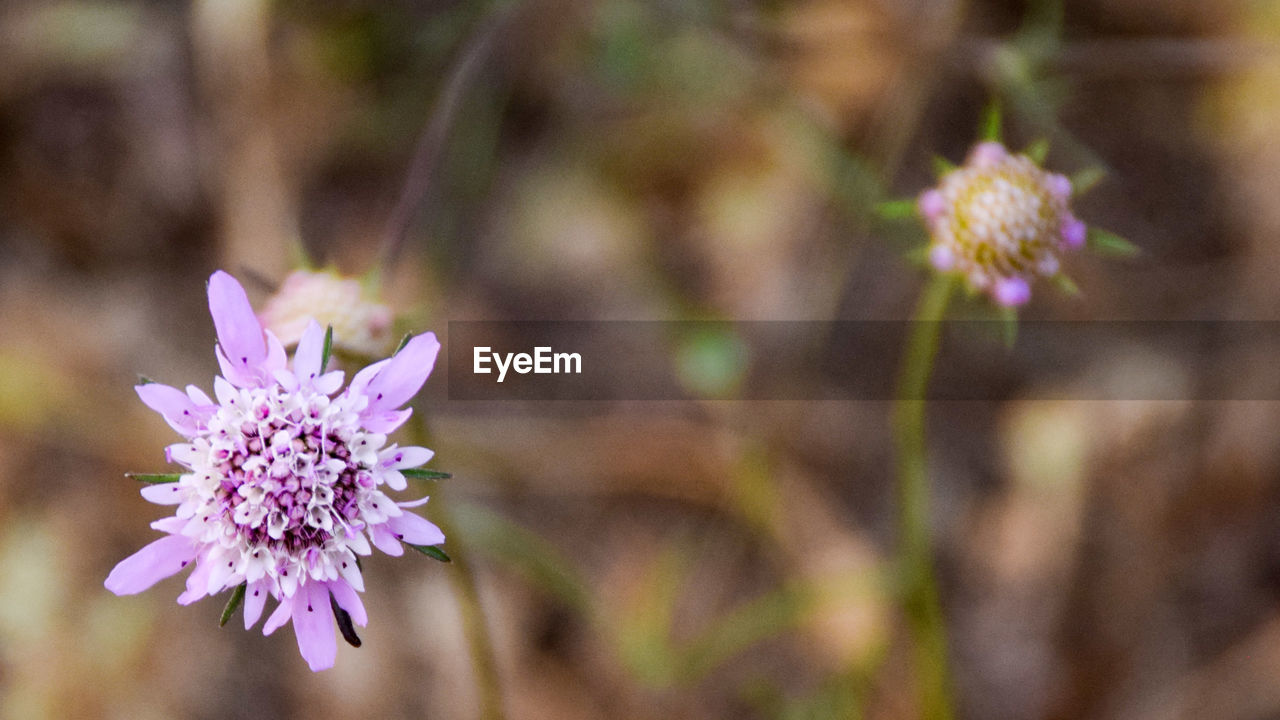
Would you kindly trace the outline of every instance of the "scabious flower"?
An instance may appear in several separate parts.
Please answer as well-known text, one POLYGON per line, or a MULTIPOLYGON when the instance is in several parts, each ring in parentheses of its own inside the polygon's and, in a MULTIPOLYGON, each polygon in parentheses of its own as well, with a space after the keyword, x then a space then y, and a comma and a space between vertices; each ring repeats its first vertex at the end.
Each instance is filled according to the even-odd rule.
POLYGON ((336 347, 360 356, 374 357, 388 351, 392 338, 392 309, 367 296, 357 280, 340 276, 334 273, 297 270, 286 277, 275 294, 266 302, 260 315, 263 325, 274 333, 287 348, 299 343, 307 326, 313 319, 334 328, 333 338, 336 347))
POLYGON ((1069 209, 1073 186, 1068 178, 1042 169, 1026 155, 1009 153, 1000 143, 988 141, 975 146, 964 165, 947 173, 936 188, 928 189, 918 197, 918 208, 931 234, 930 263, 940 272, 960 272, 972 289, 988 293, 995 302, 1006 307, 1020 306, 1030 300, 1030 284, 1037 276, 1052 277, 1060 271, 1059 253, 1084 246, 1087 228, 1069 209))
POLYGON ((194 385, 182 390, 152 382, 136 387, 139 397, 185 438, 166 449, 166 458, 187 468, 176 482, 146 486, 141 494, 152 503, 177 506, 175 514, 151 524, 165 535, 118 564, 104 582, 117 595, 135 594, 195 563, 178 602, 184 605, 245 583, 244 616, 246 630, 260 619, 268 594, 279 602, 262 627, 267 635, 291 620, 300 651, 313 671, 332 667, 336 654, 334 601, 356 624, 365 625, 368 617, 358 594, 365 588, 356 556, 371 554, 371 544, 389 555, 402 555, 402 542, 429 547, 444 542, 443 532, 423 517, 405 510, 426 502, 394 502, 382 490, 405 490, 407 482, 401 471, 426 463, 434 454, 428 448, 387 445, 387 435, 406 421, 412 410, 400 408, 423 386, 441 347, 432 333, 415 336, 394 356, 364 368, 342 392, 343 372, 323 372, 324 330, 313 319, 303 331, 290 364, 280 339, 262 327, 238 281, 220 270, 208 282, 209 303, 218 338, 216 354, 223 375, 214 379, 215 401, 194 385))

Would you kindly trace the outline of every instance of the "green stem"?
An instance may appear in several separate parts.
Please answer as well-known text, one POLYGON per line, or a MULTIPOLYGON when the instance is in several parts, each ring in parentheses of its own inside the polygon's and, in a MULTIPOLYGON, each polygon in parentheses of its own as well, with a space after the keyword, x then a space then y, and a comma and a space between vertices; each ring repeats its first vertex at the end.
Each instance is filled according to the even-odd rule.
POLYGON ((926 462, 925 423, 926 392, 940 338, 941 323, 955 284, 955 275, 936 275, 921 297, 911 326, 894 413, 900 517, 900 559, 903 585, 901 589, 903 606, 915 643, 916 670, 921 698, 921 717, 927 720, 950 720, 953 716, 945 629, 934 572, 929 525, 929 491, 926 462))
MULTIPOLYGON (((452 503, 444 486, 440 484, 432 494, 430 518, 444 533, 451 561, 445 568, 460 611, 463 632, 471 660, 480 703, 480 720, 505 720, 501 685, 492 641, 464 537, 456 522, 452 503)), ((415 412, 414 419, 408 426, 418 444, 426 446, 429 433, 426 422, 421 414, 415 412)))
POLYGON ((445 534, 452 559, 448 566, 449 578, 458 601, 465 635, 471 657, 481 704, 479 717, 483 720, 503 720, 505 716, 502 700, 502 692, 491 639, 470 559, 451 510, 452 504, 446 501, 436 505, 433 519, 445 534))

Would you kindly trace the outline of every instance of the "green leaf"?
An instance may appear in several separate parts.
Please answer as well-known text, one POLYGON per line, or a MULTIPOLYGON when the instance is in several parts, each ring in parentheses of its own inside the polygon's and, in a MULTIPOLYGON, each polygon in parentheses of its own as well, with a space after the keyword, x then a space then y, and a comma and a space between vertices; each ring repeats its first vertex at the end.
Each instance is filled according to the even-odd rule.
POLYGON ((409 342, 415 335, 411 332, 405 335, 400 342, 393 353, 393 356, 401 351, 409 342))
POLYGON ((898 220, 913 217, 917 214, 917 204, 915 200, 911 199, 900 199, 881 202, 875 205, 875 212, 880 219, 891 220, 898 220))
POLYGON ((450 473, 434 470, 418 468, 412 468, 408 469, 401 469, 400 471, 406 478, 425 479, 435 480, 442 479, 449 479, 453 476, 450 473))
POLYGON ((1087 235, 1087 244, 1090 249, 1100 254, 1118 257, 1129 258, 1141 254, 1140 248, 1124 238, 1114 233, 1099 228, 1089 227, 1087 235))
POLYGON ((1000 142, 1002 138, 1002 112, 1000 104, 998 100, 993 99, 984 110, 982 119, 980 136, 982 140, 1000 142))
POLYGON ((331 607, 334 615, 336 623, 345 641, 357 648, 361 647, 362 642, 355 630, 352 620, 348 612, 339 605, 333 595, 330 594, 331 607))
POLYGON ((1069 276, 1062 272, 1060 272, 1052 276, 1051 280, 1061 291, 1070 296, 1078 296, 1081 292, 1078 286, 1069 276))
POLYGON ((324 338, 320 368, 320 372, 324 373, 332 354, 333 338, 333 328, 330 324, 326 330, 324 338))
POLYGON ((1106 177, 1106 172, 1103 168, 1094 166, 1080 171, 1070 176, 1070 180, 1074 194, 1079 195, 1089 192, 1106 177))
POLYGON ((225 626, 235 611, 239 607, 245 596, 247 587, 247 583, 242 583, 235 588, 222 613, 219 622, 220 627, 225 626))
POLYGON ((181 477, 180 473, 165 473, 161 474, 149 473, 125 473, 126 477, 142 482, 154 484, 173 483, 178 482, 181 477))
POLYGON ((441 562, 450 563, 451 559, 446 553, 437 546, 429 546, 417 545, 409 543, 404 543, 408 546, 431 558, 441 562))
POLYGON ((941 156, 934 156, 932 163, 935 174, 939 177, 944 176, 955 170, 957 166, 941 156))
POLYGON ((156 381, 144 375, 138 374, 138 381, 139 385, 143 385, 154 384, 156 381))
POLYGON ((1042 166, 1048 155, 1050 147, 1049 143, 1047 139, 1041 138, 1032 143, 1022 152, 1035 163, 1042 166))

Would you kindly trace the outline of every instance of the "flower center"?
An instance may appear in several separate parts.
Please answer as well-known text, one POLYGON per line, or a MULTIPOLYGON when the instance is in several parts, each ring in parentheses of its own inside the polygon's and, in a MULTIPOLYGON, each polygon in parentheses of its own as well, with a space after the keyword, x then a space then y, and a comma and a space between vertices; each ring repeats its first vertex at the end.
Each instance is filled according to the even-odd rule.
POLYGON ((372 470, 386 436, 361 432, 356 414, 345 409, 342 398, 332 400, 323 394, 303 389, 293 392, 276 387, 241 390, 232 402, 224 403, 209 424, 209 464, 200 477, 208 516, 220 516, 227 529, 252 549, 266 547, 293 555, 307 548, 324 546, 340 526, 349 537, 361 526, 361 503, 376 483, 372 470))
POLYGON ((985 268, 1005 274, 1025 273, 1056 242, 1059 225, 1060 208, 1045 186, 1042 174, 1027 159, 1018 157, 1009 159, 994 168, 963 168, 954 172, 944 184, 943 191, 954 210, 951 219, 951 231, 959 250, 972 261, 985 268))

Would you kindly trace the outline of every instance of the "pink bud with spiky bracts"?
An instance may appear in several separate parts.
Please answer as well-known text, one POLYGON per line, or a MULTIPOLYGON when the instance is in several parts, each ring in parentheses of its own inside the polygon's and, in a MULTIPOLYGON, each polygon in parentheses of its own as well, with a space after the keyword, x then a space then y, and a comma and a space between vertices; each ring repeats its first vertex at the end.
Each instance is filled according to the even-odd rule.
POLYGON ((1069 209, 1073 186, 1068 178, 1042 169, 1026 155, 1011 153, 999 142, 985 141, 973 147, 965 164, 947 173, 937 186, 921 193, 917 205, 931 236, 929 259, 936 271, 960 273, 972 289, 985 292, 997 303, 1010 308, 1029 302, 1031 284, 1037 276, 1051 277, 1060 271, 1059 253, 1083 247, 1087 228, 1069 209))

